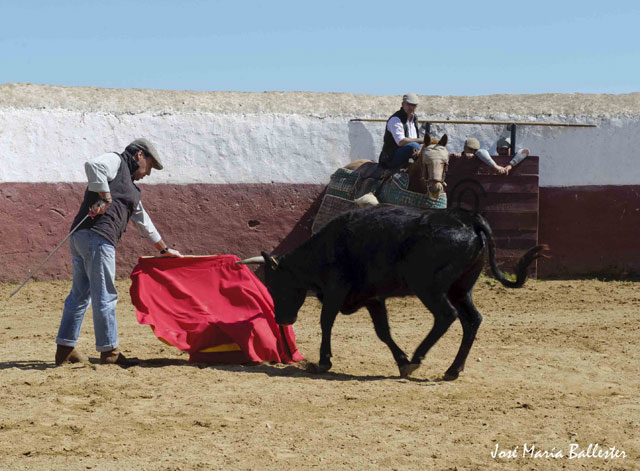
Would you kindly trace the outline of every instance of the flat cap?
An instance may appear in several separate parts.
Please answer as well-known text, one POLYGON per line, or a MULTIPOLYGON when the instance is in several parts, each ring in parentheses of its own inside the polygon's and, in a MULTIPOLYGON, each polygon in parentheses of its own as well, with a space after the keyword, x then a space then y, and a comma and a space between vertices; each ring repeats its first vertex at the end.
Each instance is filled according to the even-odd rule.
POLYGON ((480 148, 480 144, 477 138, 469 138, 465 140, 464 146, 470 148, 474 150, 479 150, 480 148))
POLYGON ((139 150, 141 150, 152 158, 154 162, 152 167, 158 170, 163 170, 163 165, 159 157, 159 155, 155 147, 151 143, 150 141, 144 138, 140 138, 133 141, 128 145, 135 147, 139 150))
POLYGON ((406 102, 412 105, 418 105, 419 103, 417 95, 413 93, 408 93, 404 95, 403 96, 403 102, 406 102))

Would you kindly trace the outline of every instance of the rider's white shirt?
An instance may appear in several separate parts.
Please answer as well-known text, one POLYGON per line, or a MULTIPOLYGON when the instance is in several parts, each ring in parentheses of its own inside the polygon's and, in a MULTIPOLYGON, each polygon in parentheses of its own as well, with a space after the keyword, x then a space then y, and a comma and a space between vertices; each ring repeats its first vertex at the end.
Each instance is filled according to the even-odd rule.
POLYGON ((388 120, 387 127, 388 131, 392 134, 397 145, 404 137, 413 138, 418 138, 416 131, 413 119, 407 121, 408 135, 409 136, 405 136, 404 128, 401 120, 397 117, 393 117, 388 120))

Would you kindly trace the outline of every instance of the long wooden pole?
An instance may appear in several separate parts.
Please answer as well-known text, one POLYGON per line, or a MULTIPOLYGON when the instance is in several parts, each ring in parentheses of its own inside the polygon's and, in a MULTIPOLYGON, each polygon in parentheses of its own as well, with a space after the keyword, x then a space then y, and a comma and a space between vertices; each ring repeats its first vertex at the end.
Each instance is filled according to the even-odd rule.
POLYGON ((88 213, 65 237, 34 270, 31 270, 28 275, 24 280, 9 296, 9 299, 16 294, 35 274, 37 274, 42 267, 49 259, 62 245, 82 224, 89 216, 88 213))
MULTIPOLYGON (((530 122, 508 121, 491 121, 455 120, 441 120, 419 119, 419 122, 454 124, 465 124, 488 125, 502 125, 515 124, 519 126, 548 126, 571 127, 598 127, 594 124, 572 123, 548 122, 530 122)), ((386 122, 388 119, 362 118, 354 118, 349 121, 362 122, 386 122)))

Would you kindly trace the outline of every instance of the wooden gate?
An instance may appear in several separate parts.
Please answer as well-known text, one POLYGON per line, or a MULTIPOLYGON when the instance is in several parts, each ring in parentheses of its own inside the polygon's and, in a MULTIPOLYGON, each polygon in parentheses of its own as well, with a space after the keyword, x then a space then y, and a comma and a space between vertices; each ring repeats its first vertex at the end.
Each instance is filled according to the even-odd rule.
MULTIPOLYGON (((451 158, 446 179, 449 208, 459 203, 462 207, 471 208, 476 205, 476 193, 480 213, 488 220, 493 232, 497 249, 497 260, 500 267, 511 273, 518 259, 525 251, 538 243, 539 174, 539 157, 529 156, 506 176, 496 174, 493 170, 476 158, 451 158), (480 195, 478 184, 482 186, 485 196, 480 195)), ((511 157, 492 156, 498 165, 506 166, 511 157)), ((532 276, 536 276, 537 266, 534 261, 531 272, 532 276)))

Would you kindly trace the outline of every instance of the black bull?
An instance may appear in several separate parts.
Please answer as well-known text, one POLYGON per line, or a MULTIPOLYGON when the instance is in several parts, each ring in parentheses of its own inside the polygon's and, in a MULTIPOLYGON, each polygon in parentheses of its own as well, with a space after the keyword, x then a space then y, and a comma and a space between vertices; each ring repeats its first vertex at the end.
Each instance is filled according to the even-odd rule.
POLYGON ((338 312, 350 314, 364 306, 369 312, 379 338, 389 347, 403 377, 407 377, 418 368, 429 350, 458 318, 463 326, 463 337, 458 353, 443 379, 455 380, 463 369, 482 319, 472 300, 472 289, 483 269, 485 252, 487 248, 492 273, 505 287, 520 288, 527 278, 527 269, 533 260, 541 256, 544 246, 533 247, 518 261, 516 281, 507 280, 495 263, 495 246, 490 227, 484 218, 478 214, 460 209, 443 210, 429 213, 404 207, 382 205, 348 212, 337 217, 299 247, 280 257, 264 253, 265 281, 274 301, 276 323, 293 324, 309 290, 315 292, 322 303, 321 321, 322 337, 318 370, 323 373, 331 368, 331 331, 338 312), (411 361, 392 339, 385 304, 386 298, 416 294, 433 315, 435 320, 432 329, 416 350, 411 361))

